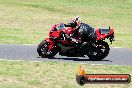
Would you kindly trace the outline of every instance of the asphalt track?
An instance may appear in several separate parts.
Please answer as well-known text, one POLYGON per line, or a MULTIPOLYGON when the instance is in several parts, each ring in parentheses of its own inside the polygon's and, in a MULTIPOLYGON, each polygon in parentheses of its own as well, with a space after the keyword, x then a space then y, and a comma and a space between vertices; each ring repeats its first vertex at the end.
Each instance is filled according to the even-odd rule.
POLYGON ((25 45, 9 44, 0 44, 0 58, 1 60, 5 59, 12 60, 24 60, 39 61, 54 61, 69 62, 77 62, 81 63, 94 64, 104 64, 115 65, 119 65, 132 66, 132 49, 126 48, 111 48, 109 55, 102 61, 89 61, 88 58, 80 57, 74 57, 76 58, 71 57, 61 56, 57 54, 54 59, 42 58, 39 57, 36 50, 37 50, 37 45, 25 45))

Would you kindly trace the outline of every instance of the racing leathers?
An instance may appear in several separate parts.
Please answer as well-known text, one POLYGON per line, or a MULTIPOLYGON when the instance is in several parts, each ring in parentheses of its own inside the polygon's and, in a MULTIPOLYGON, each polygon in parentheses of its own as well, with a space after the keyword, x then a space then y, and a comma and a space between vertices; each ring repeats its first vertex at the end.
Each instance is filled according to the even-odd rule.
MULTIPOLYGON (((68 24, 64 24, 65 27, 69 27, 73 28, 73 32, 72 30, 73 33, 70 34, 70 37, 76 36, 80 37, 78 38, 82 40, 80 41, 86 41, 87 40, 89 42, 95 42, 96 40, 96 38, 95 29, 88 25, 89 24, 81 23, 80 28, 79 26, 76 30, 73 25, 68 24)), ((79 40, 77 39, 74 41, 78 41, 79 40)), ((78 43, 79 43, 80 42, 78 42, 78 43)))

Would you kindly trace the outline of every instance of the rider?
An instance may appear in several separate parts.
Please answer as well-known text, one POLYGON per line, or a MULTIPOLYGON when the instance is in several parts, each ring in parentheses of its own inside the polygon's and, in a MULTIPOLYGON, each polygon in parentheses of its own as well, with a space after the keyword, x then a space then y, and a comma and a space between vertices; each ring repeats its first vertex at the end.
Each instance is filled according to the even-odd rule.
MULTIPOLYGON (((93 42, 97 41, 96 40, 96 36, 94 28, 90 27, 88 24, 82 23, 80 17, 78 16, 76 17, 71 19, 70 22, 71 23, 65 24, 65 27, 70 27, 74 30, 72 31, 73 33, 69 36, 72 37, 76 35, 79 35, 77 36, 81 38, 82 41, 83 39, 88 37, 89 38, 88 41, 93 42)), ((79 43, 78 39, 77 39, 73 41, 77 42, 75 43, 79 43)))

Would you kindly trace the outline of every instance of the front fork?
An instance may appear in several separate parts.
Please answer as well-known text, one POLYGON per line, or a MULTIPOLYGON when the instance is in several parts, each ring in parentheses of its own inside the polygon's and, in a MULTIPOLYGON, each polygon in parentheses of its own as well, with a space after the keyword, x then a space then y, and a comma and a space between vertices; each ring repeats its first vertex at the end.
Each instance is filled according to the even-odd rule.
POLYGON ((54 44, 53 40, 49 39, 51 38, 46 38, 45 40, 48 44, 48 51, 49 51, 53 48, 54 44))

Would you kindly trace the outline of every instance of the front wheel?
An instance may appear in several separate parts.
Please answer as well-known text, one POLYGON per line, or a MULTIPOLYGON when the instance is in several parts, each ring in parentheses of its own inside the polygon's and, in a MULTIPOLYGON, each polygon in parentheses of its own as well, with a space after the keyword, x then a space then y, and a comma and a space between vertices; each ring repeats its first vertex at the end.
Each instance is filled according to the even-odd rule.
POLYGON ((93 61, 101 61, 103 59, 107 56, 108 56, 110 49, 108 43, 104 41, 98 41, 96 44, 96 50, 93 51, 93 53, 92 51, 90 55, 88 55, 89 59, 93 61))
POLYGON ((53 47, 50 51, 48 47, 49 47, 49 43, 45 41, 42 41, 38 46, 37 51, 40 57, 41 56, 43 58, 51 58, 55 56, 58 52, 58 51, 56 47, 53 47))

